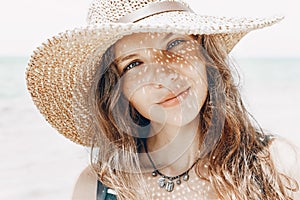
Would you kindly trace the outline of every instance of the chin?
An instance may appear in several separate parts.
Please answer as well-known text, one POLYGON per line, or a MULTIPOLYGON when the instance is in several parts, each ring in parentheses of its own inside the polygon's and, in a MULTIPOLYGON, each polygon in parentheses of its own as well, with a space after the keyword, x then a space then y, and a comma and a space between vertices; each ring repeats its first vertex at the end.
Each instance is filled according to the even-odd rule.
POLYGON ((185 109, 181 107, 177 108, 176 108, 164 110, 164 112, 161 111, 160 115, 155 117, 153 116, 152 115, 151 121, 161 124, 181 127, 189 124, 195 120, 198 120, 200 109, 191 108, 187 109, 185 109))

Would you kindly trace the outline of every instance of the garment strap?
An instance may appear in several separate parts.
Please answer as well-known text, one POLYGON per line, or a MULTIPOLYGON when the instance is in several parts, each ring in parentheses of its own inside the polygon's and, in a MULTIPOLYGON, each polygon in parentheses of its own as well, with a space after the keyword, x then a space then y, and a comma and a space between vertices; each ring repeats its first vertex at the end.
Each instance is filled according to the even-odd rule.
POLYGON ((115 195, 113 190, 105 186, 98 180, 97 183, 97 196, 96 200, 117 200, 116 195, 115 195))
POLYGON ((105 198, 107 193, 107 189, 98 179, 97 184, 97 200, 105 200, 105 198))

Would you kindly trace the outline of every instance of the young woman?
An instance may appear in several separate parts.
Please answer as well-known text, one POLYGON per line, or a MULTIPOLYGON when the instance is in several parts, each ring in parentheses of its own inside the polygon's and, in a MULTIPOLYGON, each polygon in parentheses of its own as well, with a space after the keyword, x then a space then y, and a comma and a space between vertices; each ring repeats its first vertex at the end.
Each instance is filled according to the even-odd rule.
POLYGON ((89 27, 63 33, 49 41, 33 55, 27 71, 27 84, 34 101, 47 120, 61 133, 76 143, 91 147, 91 164, 80 176, 74 190, 73 199, 220 199, 224 200, 241 199, 300 199, 298 188, 299 174, 299 154, 295 147, 282 139, 263 132, 245 108, 239 93, 228 54, 237 42, 249 31, 271 25, 281 18, 248 20, 244 19, 201 16, 194 13, 184 1, 103 1, 95 0, 91 6, 89 14, 89 27))

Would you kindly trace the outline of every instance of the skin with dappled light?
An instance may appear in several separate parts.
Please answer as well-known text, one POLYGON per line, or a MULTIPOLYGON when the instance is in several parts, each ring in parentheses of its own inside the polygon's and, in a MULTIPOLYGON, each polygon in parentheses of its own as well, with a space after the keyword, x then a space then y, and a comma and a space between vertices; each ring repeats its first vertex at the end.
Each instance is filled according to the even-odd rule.
MULTIPOLYGON (((133 144, 137 156, 138 167, 130 163, 130 155, 122 161, 118 160, 120 165, 128 167, 125 172, 109 174, 108 169, 112 167, 116 170, 122 171, 118 164, 107 166, 108 161, 103 159, 104 153, 97 149, 98 159, 81 174, 74 190, 74 199, 84 196, 96 200, 97 179, 116 192, 131 191, 135 190, 135 194, 127 194, 129 198, 134 199, 139 198, 139 190, 145 190, 144 194, 153 199, 230 199, 255 198, 270 199, 277 197, 284 199, 290 197, 296 198, 299 193, 288 189, 290 187, 296 190, 300 175, 295 173, 299 167, 299 153, 296 148, 284 140, 260 131, 258 125, 252 124, 240 98, 228 65, 225 61, 228 57, 222 50, 221 42, 217 38, 198 35, 184 35, 173 33, 136 33, 124 37, 117 41, 105 54, 107 63, 102 59, 100 66, 107 66, 105 73, 101 73, 95 89, 100 94, 95 98, 96 108, 101 110, 106 97, 110 102, 116 101, 117 111, 129 107, 133 110, 128 110, 130 122, 125 120, 132 129, 120 129, 120 133, 129 137, 127 146, 122 143, 126 140, 118 136, 120 143, 116 142, 112 135, 105 136, 115 145, 129 148, 133 144), (174 178, 171 192, 158 186, 159 176, 152 174, 156 169, 162 174, 174 178), (99 91, 99 82, 110 84, 110 96, 117 96, 117 100, 107 95, 106 85, 99 91), (185 182, 183 177, 176 178, 192 166, 188 173, 189 179, 185 182), (123 186, 119 186, 113 180, 124 181, 123 186), (273 187, 272 192, 265 189, 265 187, 273 187), (265 190, 265 195, 257 191, 265 190), (176 184, 176 180, 180 180, 180 184, 176 184), (109 79, 116 80, 113 84, 109 79), (137 178, 127 178, 131 175, 137 178), (287 154, 294 155, 286 158, 287 154), (215 59, 219 53, 219 60, 215 59), (253 191, 253 195, 246 192, 253 191), (269 176, 273 177, 270 183, 269 176), (113 73, 115 77, 111 78, 113 73)), ((100 112, 96 111, 94 115, 112 112, 108 109, 100 112)), ((121 150, 116 148, 115 154, 126 154, 121 150)), ((111 118, 120 117, 127 117, 118 113, 111 118)), ((164 188, 170 181, 165 179, 164 188)))
POLYGON ((230 52, 241 39, 249 32, 273 25, 281 21, 283 17, 277 16, 265 18, 228 17, 197 14, 184 0, 93 0, 90 5, 87 20, 87 26, 66 31, 50 38, 33 52, 26 71, 27 88, 36 106, 47 121, 61 134, 72 141, 87 148, 90 155, 90 165, 81 173, 74 188, 73 199, 95 200, 93 199, 128 200, 153 199, 160 200, 179 199, 226 200, 287 200, 299 199, 300 164, 299 151, 294 145, 272 133, 264 131, 245 107, 240 92, 239 75, 235 63, 231 59, 230 52))

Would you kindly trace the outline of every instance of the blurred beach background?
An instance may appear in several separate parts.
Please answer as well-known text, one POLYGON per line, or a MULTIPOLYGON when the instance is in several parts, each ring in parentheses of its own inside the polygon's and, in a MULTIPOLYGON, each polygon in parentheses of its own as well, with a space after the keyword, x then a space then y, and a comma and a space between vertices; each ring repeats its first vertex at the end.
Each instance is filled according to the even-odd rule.
MULTIPOLYGON (((73 186, 79 174, 84 167, 88 165, 88 151, 84 148, 71 142, 60 135, 52 128, 48 124, 34 106, 26 89, 24 77, 24 66, 26 66, 27 58, 23 57, 0 57, 0 150, 0 200, 29 200, 33 199, 42 200, 70 199, 73 186)), ((299 118, 300 120, 300 59, 255 58, 235 60, 240 66, 242 76, 241 83, 241 88, 246 104, 251 112, 263 128, 275 134, 278 134, 299 145, 300 137, 299 118)))
MULTIPOLYGON (((34 0, 23 1, 17 0, 13 0, 5 2, 1 1, 0 6, 1 31, 0 44, 0 200, 29 200, 33 199, 42 200, 66 200, 71 198, 72 189, 79 174, 89 164, 88 150, 71 142, 56 132, 44 119, 34 105, 26 89, 25 80, 25 69, 32 51, 49 37, 67 29, 83 26, 89 1, 85 0, 38 1, 34 0)), ((300 17, 295 1, 289 0, 283 2, 267 0, 262 2, 257 0, 246 2, 234 0, 224 1, 213 0, 205 3, 196 0, 191 1, 195 12, 206 14, 232 16, 269 16, 273 14, 282 14, 286 16, 285 20, 278 25, 251 33, 244 38, 231 53, 239 67, 241 78, 240 84, 243 97, 249 110, 264 129, 286 138, 300 147, 300 76, 300 30, 296 26, 300 17), (241 9, 231 9, 237 7, 241 9)))

